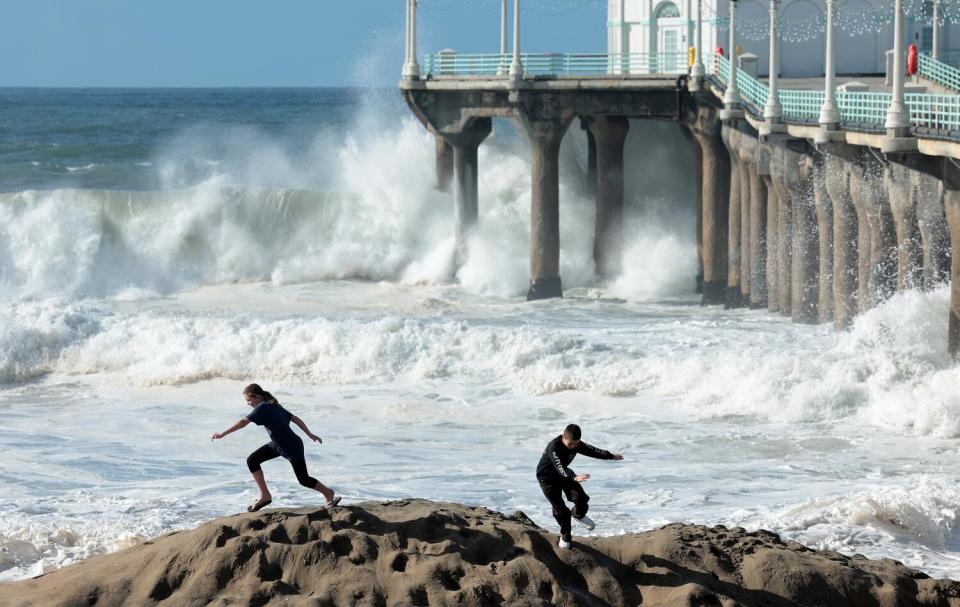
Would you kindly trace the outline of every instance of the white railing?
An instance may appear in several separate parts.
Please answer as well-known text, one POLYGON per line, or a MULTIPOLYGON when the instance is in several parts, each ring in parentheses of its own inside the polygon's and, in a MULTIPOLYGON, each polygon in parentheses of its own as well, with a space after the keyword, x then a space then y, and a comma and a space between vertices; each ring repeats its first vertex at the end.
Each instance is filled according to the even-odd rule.
MULTIPOLYGON (((670 53, 636 53, 622 54, 588 53, 577 54, 567 53, 526 53, 519 55, 525 75, 533 76, 648 75, 674 75, 688 73, 687 52, 670 53)), ((511 54, 474 54, 443 52, 424 56, 422 77, 461 77, 480 76, 491 77, 507 75, 513 58, 511 54)))

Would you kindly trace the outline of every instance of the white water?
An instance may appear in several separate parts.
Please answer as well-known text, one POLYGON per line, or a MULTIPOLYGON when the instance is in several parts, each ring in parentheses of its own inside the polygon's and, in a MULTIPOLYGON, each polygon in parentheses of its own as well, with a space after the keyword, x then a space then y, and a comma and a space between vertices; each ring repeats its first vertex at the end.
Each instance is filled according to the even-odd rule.
MULTIPOLYGON (((811 545, 902 560, 934 574, 960 577, 957 525, 960 418, 960 368, 945 356, 947 290, 901 294, 860 318, 849 332, 798 325, 766 312, 701 308, 689 292, 696 269, 689 214, 656 193, 633 191, 622 277, 602 288, 591 281, 592 209, 574 182, 563 184, 561 265, 567 299, 529 304, 521 300, 527 284, 528 166, 517 151, 493 141, 481 154, 481 227, 471 242, 469 259, 451 284, 451 217, 447 198, 432 189, 432 142, 411 120, 392 133, 347 141, 333 157, 336 179, 323 190, 266 141, 241 166, 271 167, 272 178, 297 187, 284 190, 256 175, 222 172, 192 187, 179 183, 175 158, 156 159, 166 185, 153 194, 61 190, 0 195, 0 447, 6 455, 0 463, 0 579, 16 579, 243 508, 254 496, 243 458, 266 439, 253 427, 214 444, 207 438, 246 412, 238 391, 249 381, 261 382, 324 437, 326 444, 307 448, 311 472, 353 500, 412 496, 477 503, 507 511, 522 509, 548 528, 555 527, 532 475, 543 445, 569 421, 582 424, 588 441, 626 454, 623 464, 577 460, 573 467, 594 475, 587 487, 600 534, 639 530, 676 520, 769 528, 811 545)), ((319 503, 295 483, 285 463, 266 464, 277 507, 319 503)), ((652 158, 649 173, 669 162, 652 158)))

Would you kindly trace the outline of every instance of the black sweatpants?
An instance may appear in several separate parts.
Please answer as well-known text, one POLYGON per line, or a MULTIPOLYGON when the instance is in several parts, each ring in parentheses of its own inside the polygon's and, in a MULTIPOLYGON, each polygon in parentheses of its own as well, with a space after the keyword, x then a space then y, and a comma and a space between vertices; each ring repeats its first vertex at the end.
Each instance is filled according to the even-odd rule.
POLYGON ((589 497, 579 482, 571 479, 543 479, 538 480, 543 493, 551 504, 553 516, 560 526, 560 533, 562 538, 569 541, 571 537, 571 516, 579 519, 587 514, 589 497), (575 502, 572 510, 567 507, 564 497, 569 501, 575 502))
MULTIPOLYGON (((281 456, 269 443, 261 447, 249 455, 247 459, 248 470, 252 473, 261 470, 261 463, 281 456)), ((289 460, 300 484, 304 486, 313 489, 317 487, 318 480, 308 475, 305 460, 303 459, 295 459, 289 460)))

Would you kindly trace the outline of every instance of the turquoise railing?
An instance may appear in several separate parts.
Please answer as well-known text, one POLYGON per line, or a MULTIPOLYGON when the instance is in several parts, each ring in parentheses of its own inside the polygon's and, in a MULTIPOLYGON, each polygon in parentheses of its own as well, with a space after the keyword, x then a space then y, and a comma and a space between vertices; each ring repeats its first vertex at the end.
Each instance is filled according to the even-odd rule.
POLYGON ((949 88, 956 91, 960 91, 960 69, 948 64, 937 60, 925 54, 920 54, 918 58, 918 71, 919 75, 942 86, 949 88))
MULTIPOLYGON (((671 53, 587 54, 548 53, 544 54, 521 54, 520 58, 526 75, 537 76, 549 75, 568 76, 654 74, 687 74, 687 54, 683 52, 671 53)), ((512 60, 512 54, 472 54, 443 52, 424 56, 423 67, 423 77, 454 76, 494 76, 507 74, 512 60)))
POLYGON ((960 96, 954 95, 924 94, 905 94, 905 100, 910 110, 911 121, 915 127, 933 130, 952 135, 960 131, 960 96))

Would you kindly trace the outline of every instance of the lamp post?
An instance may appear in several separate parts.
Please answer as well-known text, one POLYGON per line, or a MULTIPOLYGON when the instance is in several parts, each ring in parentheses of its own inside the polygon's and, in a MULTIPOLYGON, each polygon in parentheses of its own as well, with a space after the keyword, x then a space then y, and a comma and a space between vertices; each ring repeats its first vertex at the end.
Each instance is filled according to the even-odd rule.
POLYGON ((738 60, 735 49, 735 38, 736 20, 737 0, 730 0, 729 45, 729 81, 727 85, 724 97, 724 108, 721 112, 721 119, 728 120, 744 117, 744 113, 741 106, 741 99, 737 85, 738 60))
POLYGON ((701 87, 701 82, 705 75, 705 67, 702 58, 702 0, 696 0, 696 4, 695 43, 695 62, 691 69, 691 73, 692 79, 691 83, 697 89, 701 87))
POLYGON ((500 57, 499 61, 498 74, 502 75, 507 71, 506 58, 508 51, 508 0, 501 0, 500 40, 500 57))
POLYGON ((779 100, 779 70, 780 66, 779 55, 779 37, 778 16, 779 0, 770 0, 770 33, 769 56, 769 91, 768 98, 764 111, 766 134, 783 130, 782 120, 783 114, 782 106, 779 100))
POLYGON ((903 0, 895 0, 894 48, 893 59, 893 88, 891 102, 887 112, 885 126, 889 137, 896 138, 909 136, 910 118, 905 104, 904 97, 903 44, 903 0))
POLYGON ((520 0, 514 0, 514 29, 513 52, 513 56, 509 71, 510 80, 518 81, 523 79, 523 67, 520 56, 520 0))
POLYGON ((416 55, 417 54, 416 43, 416 26, 417 0, 407 0, 407 18, 406 41, 406 56, 402 74, 405 79, 415 79, 419 78, 420 70, 416 55))
POLYGON ((829 140, 831 132, 839 131, 840 113, 836 103, 835 92, 836 87, 835 76, 834 27, 835 0, 826 0, 827 15, 826 30, 825 86, 823 103, 820 110, 819 121, 821 131, 819 141, 824 142, 829 140))
POLYGON ((932 5, 932 58, 938 61, 940 56, 939 39, 940 4, 942 0, 933 0, 932 5))

